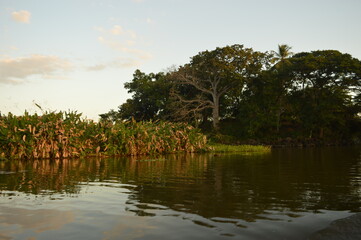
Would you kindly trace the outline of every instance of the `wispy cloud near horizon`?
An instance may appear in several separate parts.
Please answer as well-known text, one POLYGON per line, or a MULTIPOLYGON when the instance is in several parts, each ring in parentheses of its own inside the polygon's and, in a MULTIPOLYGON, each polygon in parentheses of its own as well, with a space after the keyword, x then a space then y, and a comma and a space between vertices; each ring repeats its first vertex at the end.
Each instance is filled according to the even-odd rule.
POLYGON ((94 27, 94 31, 95 30, 103 35, 121 36, 121 37, 133 39, 135 40, 138 37, 136 33, 132 30, 126 29, 123 27, 119 25, 114 25, 111 29, 107 29, 98 26, 94 27))
POLYGON ((118 40, 112 39, 107 39, 103 37, 99 37, 98 40, 99 42, 108 47, 114 50, 116 50, 120 52, 129 54, 134 56, 140 59, 144 60, 148 60, 152 58, 152 55, 149 53, 145 51, 136 48, 130 47, 135 44, 134 43, 134 42, 128 40, 123 42, 118 40))
POLYGON ((0 59, 0 70, 1 74, 0 79, 0 83, 9 84, 21 84, 27 82, 28 78, 34 76, 38 75, 43 78, 50 79, 55 79, 64 78, 61 74, 71 71, 73 68, 72 64, 68 61, 60 58, 56 56, 39 55, 34 54, 27 57, 9 58, 11 57, 0 59))
POLYGON ((101 44, 111 49, 116 51, 122 55, 115 60, 111 61, 106 64, 98 64, 87 68, 87 70, 94 71, 99 71, 109 67, 125 68, 132 67, 137 67, 141 65, 146 61, 152 59, 152 54, 139 48, 138 44, 139 38, 136 32, 132 30, 126 29, 119 25, 114 25, 113 27, 106 29, 102 27, 97 27, 93 28, 98 32, 101 33, 97 40, 101 44))
POLYGON ((16 22, 28 24, 30 23, 31 13, 29 11, 23 10, 19 10, 21 11, 15 11, 11 13, 12 19, 16 21, 16 22))
POLYGON ((139 67, 142 63, 143 62, 139 60, 134 58, 121 58, 121 57, 105 63, 103 63, 97 64, 92 66, 86 67, 86 70, 91 71, 100 71, 104 70, 108 68, 122 68, 139 67))

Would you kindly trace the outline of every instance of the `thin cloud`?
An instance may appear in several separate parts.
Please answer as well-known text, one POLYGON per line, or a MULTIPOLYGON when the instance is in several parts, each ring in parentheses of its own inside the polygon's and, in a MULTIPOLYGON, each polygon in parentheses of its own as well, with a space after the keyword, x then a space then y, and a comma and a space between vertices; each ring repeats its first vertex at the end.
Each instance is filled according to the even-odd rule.
POLYGON ((3 54, 0 54, 0 58, 4 58, 8 56, 7 54, 20 50, 18 47, 14 46, 10 46, 6 47, 0 48, 0 52, 3 54))
MULTIPOLYGON (((123 53, 127 53, 133 56, 135 56, 143 60, 148 60, 152 58, 151 54, 147 52, 134 47, 136 45, 136 41, 135 40, 137 37, 136 33, 130 30, 125 31, 125 30, 118 25, 116 25, 109 31, 113 34, 111 35, 115 35, 126 34, 125 38, 121 39, 112 37, 108 35, 109 36, 102 36, 98 37, 98 41, 104 45, 112 49, 123 53)), ((99 27, 95 30, 102 30, 103 33, 105 29, 99 27)))
POLYGON ((0 83, 11 84, 20 84, 25 82, 29 79, 27 78, 38 75, 43 78, 50 79, 61 79, 65 78, 59 74, 72 70, 72 66, 70 62, 55 56, 36 55, 32 55, 28 57, 8 58, 0 59, 0 83))
POLYGON ((143 62, 140 60, 133 58, 120 58, 116 59, 107 63, 94 65, 86 68, 89 71, 100 71, 104 70, 108 68, 126 68, 139 67, 143 62))
POLYGON ((123 68, 127 68, 138 67, 143 64, 142 63, 142 62, 138 60, 134 59, 126 59, 128 60, 123 60, 116 62, 114 62, 114 66, 116 67, 123 68))
POLYGON ((139 58, 144 60, 148 60, 152 58, 152 55, 149 53, 145 51, 135 48, 129 47, 130 45, 134 45, 134 42, 131 42, 127 41, 124 43, 116 40, 108 39, 99 36, 98 41, 106 46, 110 47, 110 48, 118 51, 124 53, 126 53, 137 56, 139 58))
POLYGON ((134 31, 130 30, 128 30, 127 34, 131 37, 129 38, 136 39, 137 39, 137 35, 134 31))
POLYGON ((155 22, 153 19, 149 18, 147 18, 146 21, 146 23, 150 24, 154 24, 155 22))
POLYGON ((115 25, 110 31, 112 35, 120 35, 124 33, 124 31, 122 27, 118 25, 115 25))
POLYGON ((127 40, 126 42, 127 46, 133 46, 137 43, 135 41, 131 40, 127 40))
POLYGON ((91 71, 99 71, 103 70, 107 68, 107 65, 103 64, 96 64, 98 65, 91 66, 86 68, 86 70, 91 71))
POLYGON ((29 24, 30 23, 31 13, 29 11, 23 10, 19 10, 21 11, 15 11, 11 13, 12 19, 16 21, 17 22, 29 24))
POLYGON ((133 40, 137 39, 137 34, 133 31, 124 29, 122 26, 118 25, 114 25, 112 28, 107 30, 107 29, 97 26, 93 29, 100 33, 107 35, 117 36, 121 36, 127 38, 133 39, 133 40))
POLYGON ((88 67, 87 70, 92 71, 100 71, 110 67, 115 68, 121 68, 138 67, 146 61, 152 59, 152 54, 139 48, 138 43, 139 39, 140 39, 134 31, 126 29, 119 25, 114 25, 112 28, 108 29, 101 27, 94 27, 94 30, 102 34, 98 38, 98 42, 106 47, 116 51, 121 54, 122 58, 115 60, 106 64, 100 64, 93 66, 88 67))

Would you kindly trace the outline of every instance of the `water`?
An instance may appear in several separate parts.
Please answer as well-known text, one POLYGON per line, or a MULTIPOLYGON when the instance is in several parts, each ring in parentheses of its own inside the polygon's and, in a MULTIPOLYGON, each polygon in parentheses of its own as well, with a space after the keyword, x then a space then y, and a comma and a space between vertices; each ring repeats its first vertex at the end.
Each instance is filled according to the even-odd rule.
POLYGON ((92 159, 22 162, 23 161, 0 162, 0 239, 173 239, 306 239, 314 232, 326 227, 334 220, 346 217, 361 211, 361 163, 360 148, 315 148, 313 149, 275 149, 270 154, 251 156, 222 154, 174 155, 160 157, 92 159))

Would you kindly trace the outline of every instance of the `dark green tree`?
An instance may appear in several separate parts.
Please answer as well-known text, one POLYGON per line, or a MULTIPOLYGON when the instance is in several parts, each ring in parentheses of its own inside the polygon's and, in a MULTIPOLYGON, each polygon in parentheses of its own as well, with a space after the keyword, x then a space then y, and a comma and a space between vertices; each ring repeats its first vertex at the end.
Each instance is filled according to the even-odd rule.
POLYGON ((318 51, 299 53, 293 56, 290 60, 292 64, 293 85, 292 96, 292 103, 294 107, 294 113, 297 117, 303 126, 304 130, 308 132, 309 137, 318 137, 323 138, 325 130, 329 136, 337 132, 347 132, 347 120, 357 117, 357 111, 352 111, 355 101, 354 97, 356 92, 360 91, 361 67, 361 62, 357 59, 353 58, 348 54, 343 54, 335 50, 325 50, 323 51, 318 51))
POLYGON ((114 122, 120 119, 120 115, 119 112, 118 112, 113 109, 112 109, 108 112, 103 114, 99 114, 101 121, 107 121, 114 122))
POLYGON ((137 121, 162 119, 167 116, 168 103, 171 84, 166 77, 166 73, 161 72, 159 73, 151 73, 147 74, 140 71, 141 70, 136 70, 131 81, 124 84, 124 87, 132 94, 132 98, 128 100, 120 106, 117 112, 113 111, 100 115, 102 118, 106 118, 128 120, 133 119, 137 121))
POLYGON ((276 137, 277 113, 279 105, 277 104, 279 99, 278 85, 276 84, 278 80, 278 74, 270 70, 268 71, 263 71, 258 77, 248 81, 246 87, 241 96, 241 101, 235 105, 234 105, 236 117, 239 123, 238 126, 242 126, 244 128, 243 137, 260 139, 263 138, 276 137))

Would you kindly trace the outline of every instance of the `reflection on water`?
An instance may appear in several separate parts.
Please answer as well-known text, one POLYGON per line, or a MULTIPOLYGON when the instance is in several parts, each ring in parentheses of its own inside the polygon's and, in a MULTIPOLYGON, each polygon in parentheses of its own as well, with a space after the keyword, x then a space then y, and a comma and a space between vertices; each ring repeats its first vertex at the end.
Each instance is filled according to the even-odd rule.
POLYGON ((116 158, 104 159, 40 160, 32 162, 0 162, 0 239, 84 239, 158 239, 165 235, 169 239, 215 239, 241 236, 247 239, 277 239, 281 238, 304 239, 314 231, 324 228, 333 220, 348 216, 361 209, 361 161, 359 148, 323 148, 321 149, 286 149, 274 150, 271 154, 252 156, 200 154, 202 155, 172 155, 155 158, 116 158))

